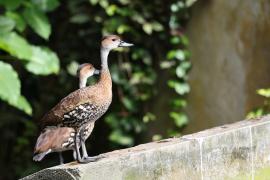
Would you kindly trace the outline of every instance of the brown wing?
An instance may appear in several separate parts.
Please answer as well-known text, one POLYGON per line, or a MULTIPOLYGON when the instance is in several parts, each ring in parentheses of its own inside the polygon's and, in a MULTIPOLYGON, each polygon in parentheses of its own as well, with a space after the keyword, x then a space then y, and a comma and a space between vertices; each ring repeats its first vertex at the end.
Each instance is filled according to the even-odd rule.
POLYGON ((46 127, 47 126, 53 126, 59 124, 63 119, 64 114, 72 110, 77 106, 84 103, 89 102, 91 103, 92 101, 94 104, 95 98, 94 93, 93 93, 96 89, 96 87, 94 86, 89 86, 91 87, 82 88, 75 91, 71 93, 60 101, 56 106, 51 109, 48 113, 44 115, 40 122, 42 128, 46 127))
POLYGON ((69 141, 67 140, 71 137, 71 133, 74 133, 74 129, 72 128, 63 127, 59 128, 55 127, 50 127, 45 129, 44 129, 38 138, 34 149, 34 153, 36 154, 46 152, 50 149, 54 152, 55 151, 62 149, 62 147, 63 143, 69 141))

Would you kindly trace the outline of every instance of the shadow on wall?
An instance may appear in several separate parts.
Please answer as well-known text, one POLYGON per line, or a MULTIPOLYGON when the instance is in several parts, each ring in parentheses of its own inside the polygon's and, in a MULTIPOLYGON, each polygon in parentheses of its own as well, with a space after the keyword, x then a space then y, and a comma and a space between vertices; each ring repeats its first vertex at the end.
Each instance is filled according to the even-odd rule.
POLYGON ((219 125, 238 121, 245 118, 246 114, 253 108, 258 105, 262 104, 262 99, 255 94, 256 89, 270 86, 270 78, 269 74, 270 68, 270 45, 270 2, 261 0, 256 1, 248 0, 244 1, 238 0, 233 0, 229 1, 199 1, 194 5, 193 10, 192 17, 188 26, 187 33, 190 39, 190 48, 192 56, 191 60, 193 65, 190 75, 191 92, 188 99, 188 106, 187 110, 190 120, 189 126, 185 129, 185 133, 195 132, 200 130, 219 125))

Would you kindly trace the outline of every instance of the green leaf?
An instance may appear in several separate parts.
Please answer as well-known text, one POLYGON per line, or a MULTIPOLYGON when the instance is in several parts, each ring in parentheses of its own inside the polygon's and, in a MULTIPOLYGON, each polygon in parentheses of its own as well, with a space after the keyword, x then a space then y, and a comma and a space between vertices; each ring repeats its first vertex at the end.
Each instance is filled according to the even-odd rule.
POLYGON ((167 59, 171 60, 171 59, 175 58, 176 50, 170 50, 167 54, 167 59))
POLYGON ((184 46, 188 46, 189 44, 189 40, 187 36, 186 35, 182 35, 181 37, 181 41, 184 46))
POLYGON ((144 123, 148 123, 148 122, 156 120, 156 116, 152 113, 151 112, 147 112, 143 117, 143 121, 144 123))
POLYGON ((174 36, 170 39, 170 43, 175 44, 175 45, 180 44, 181 40, 179 36, 174 36))
POLYGON ((0 98, 5 101, 12 105, 12 104, 16 104, 20 96, 20 89, 21 87, 17 72, 13 69, 11 65, 8 64, 1 61, 0 62, 0 85, 1 83, 0 90, 0 98))
POLYGON ((110 140, 121 145, 124 145, 129 146, 133 144, 134 142, 133 143, 133 138, 129 136, 125 135, 119 130, 116 130, 112 132, 109 137, 110 140))
POLYGON ((145 33, 150 35, 151 33, 152 35, 153 28, 151 24, 150 23, 147 23, 143 24, 143 29, 145 33))
POLYGON ((143 18, 145 17, 140 14, 135 12, 133 16, 131 17, 133 21, 134 21, 140 24, 144 24, 146 20, 143 18))
POLYGON ((170 59, 174 59, 175 58, 179 60, 184 60, 185 58, 185 54, 183 50, 178 49, 176 50, 170 50, 167 54, 167 58, 170 59))
POLYGON ((130 0, 119 0, 119 1, 122 5, 126 5, 130 3, 130 0))
POLYGON ((187 70, 191 67, 191 63, 188 61, 184 61, 181 63, 181 67, 186 70, 187 70))
POLYGON ((107 8, 109 5, 109 4, 108 0, 99 0, 99 3, 102 8, 107 9, 107 8))
POLYGON ((162 24, 161 24, 158 22, 153 22, 152 24, 153 30, 158 31, 158 32, 163 30, 164 29, 162 24))
POLYGON ((181 83, 175 80, 170 80, 168 81, 168 85, 170 88, 174 88, 177 93, 181 95, 183 95, 189 92, 190 90, 190 88, 188 84, 186 83, 181 83))
POLYGON ((119 127, 119 118, 116 114, 112 113, 110 114, 108 114, 105 118, 106 123, 113 129, 118 129, 119 127))
POLYGON ((23 18, 19 14, 14 12, 8 11, 7 13, 6 11, 6 16, 11 18, 12 19, 16 22, 16 29, 21 32, 24 31, 24 30, 26 26, 26 24, 23 18))
POLYGON ((171 137, 172 137, 176 138, 181 136, 181 133, 178 131, 172 129, 168 129, 167 132, 168 136, 171 137))
POLYGON ((179 65, 178 67, 177 65, 176 72, 177 77, 182 78, 186 75, 186 73, 185 69, 180 66, 182 65, 179 65))
POLYGON ((4 16, 0 16, 0 33, 4 33, 9 32, 15 27, 15 23, 14 20, 8 17, 4 16))
POLYGON ((29 60, 31 60, 30 59, 32 55, 32 51, 31 47, 25 39, 14 32, 12 32, 10 33, 0 34, 0 49, 1 49, 20 59, 29 60))
POLYGON ((175 87, 175 90, 178 94, 183 95, 189 92, 190 90, 190 88, 188 84, 186 83, 176 83, 174 89, 175 87))
POLYGON ((113 16, 115 13, 118 7, 114 4, 110 5, 107 9, 106 7, 106 12, 109 16, 113 16))
POLYGON ((99 1, 100 0, 89 0, 89 1, 92 5, 96 5, 99 1))
POLYGON ((76 61, 72 61, 67 65, 67 69, 66 67, 68 73, 73 76, 76 76, 77 75, 77 71, 79 66, 79 63, 76 61))
POLYGON ((162 135, 158 134, 156 134, 152 136, 152 141, 158 141, 162 139, 162 135))
POLYGON ((38 35, 47 40, 49 37, 51 33, 51 26, 48 20, 48 19, 44 13, 37 8, 33 7, 27 7, 23 13, 23 14, 28 24, 38 35))
POLYGON ((136 109, 136 107, 134 101, 133 101, 127 97, 123 97, 122 100, 123 103, 126 108, 130 111, 134 112, 136 109))
POLYGON ((26 69, 30 72, 41 75, 47 75, 53 73, 58 73, 59 69, 59 60, 57 56, 54 52, 47 48, 29 45, 27 41, 23 38, 16 34, 16 33, 13 32, 11 33, 0 34, 0 49, 1 49, 20 59, 31 61, 26 64, 26 69))
POLYGON ((117 32, 118 34, 122 34, 126 32, 128 32, 132 29, 127 25, 123 24, 124 25, 120 25, 117 29, 117 32))
POLYGON ((43 11, 47 12, 51 11, 55 9, 60 5, 59 0, 32 0, 33 4, 34 4, 43 11))
POLYGON ((22 1, 23 0, 0 0, 0 5, 2 5, 6 7, 6 9, 11 10, 13 10, 19 7, 22 1))
POLYGON ((252 111, 247 114, 247 117, 248 119, 255 118, 259 117, 267 113, 262 109, 264 108, 259 108, 257 109, 252 111))
POLYGON ((257 90, 257 94, 258 94, 264 97, 269 98, 270 98, 270 88, 266 89, 261 89, 257 90))
POLYGON ((176 73, 177 77, 182 78, 184 78, 186 76, 187 72, 187 70, 191 67, 191 63, 187 61, 183 61, 180 65, 178 65, 176 69, 176 73))
POLYGON ((187 101, 183 99, 173 99, 172 101, 172 105, 175 107, 182 108, 187 106, 187 101))
POLYGON ((31 106, 27 100, 24 96, 19 96, 18 100, 15 102, 11 102, 10 104, 15 107, 25 112, 26 114, 31 115, 32 115, 32 110, 31 106))
POLYGON ((197 0, 187 0, 186 2, 186 6, 189 7, 193 5, 197 0))
POLYGON ((188 123, 188 119, 186 115, 182 113, 174 112, 170 112, 170 117, 174 120, 175 124, 177 127, 181 127, 187 124, 188 123))
POLYGON ((52 73, 56 73, 55 74, 59 72, 59 60, 57 56, 54 52, 49 49, 44 47, 32 46, 32 54, 31 61, 25 65, 28 71, 38 75, 47 75, 52 73))
POLYGON ((70 18, 70 22, 76 24, 82 24, 88 22, 90 20, 88 15, 87 14, 79 13, 81 14, 77 14, 73 16, 70 18))
POLYGON ((175 58, 179 60, 184 60, 185 59, 185 55, 183 51, 179 49, 177 51, 176 49, 175 58))

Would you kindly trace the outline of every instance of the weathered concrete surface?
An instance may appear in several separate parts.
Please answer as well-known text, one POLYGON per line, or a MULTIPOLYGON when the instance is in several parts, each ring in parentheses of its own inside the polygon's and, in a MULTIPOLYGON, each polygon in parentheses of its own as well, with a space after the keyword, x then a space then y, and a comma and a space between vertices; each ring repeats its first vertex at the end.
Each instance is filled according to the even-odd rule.
POLYGON ((78 164, 74 162, 67 164, 45 169, 22 179, 24 180, 36 179, 39 180, 61 179, 100 180, 176 180, 182 179, 192 180, 241 179, 253 179, 257 177, 262 178, 268 178, 270 173, 270 115, 258 119, 242 121, 237 123, 214 128, 178 138, 174 138, 141 145, 132 148, 114 151, 105 154, 107 157, 96 162, 87 164, 78 164))
POLYGON ((266 0, 202 0, 195 3, 192 13, 192 17, 188 26, 187 33, 190 40, 191 59, 193 67, 190 73, 190 80, 191 90, 188 101, 188 111, 190 122, 185 130, 187 133, 196 132, 204 129, 238 121, 244 118, 247 113, 253 108, 262 104, 262 99, 256 93, 256 89, 269 87, 270 82, 270 78, 269 74, 270 70, 270 32, 270 1, 266 0))

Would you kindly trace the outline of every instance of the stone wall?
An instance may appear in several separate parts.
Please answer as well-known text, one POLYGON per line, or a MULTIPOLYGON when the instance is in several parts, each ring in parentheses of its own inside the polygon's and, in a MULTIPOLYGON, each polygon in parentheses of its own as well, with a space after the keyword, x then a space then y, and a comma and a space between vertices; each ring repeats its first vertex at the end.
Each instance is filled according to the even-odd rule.
POLYGON ((140 145, 132 148, 114 151, 104 155, 107 157, 96 162, 85 164, 78 164, 74 162, 46 169, 24 178, 22 180, 52 180, 63 179, 67 180, 71 179, 86 180, 163 180, 206 180, 239 179, 266 179, 270 177, 270 116, 266 116, 258 119, 243 121, 228 125, 225 125, 193 134, 184 136, 180 138, 167 139, 157 142, 140 145))
POLYGON ((191 60, 193 65, 190 75, 191 92, 188 101, 188 113, 190 118, 190 122, 186 130, 187 133, 194 132, 226 123, 235 122, 244 119, 245 115, 253 108, 262 104, 262 99, 255 93, 258 88, 270 87, 270 9, 270 1, 264 0, 198 0, 195 4, 192 13, 192 17, 188 26, 187 33, 190 39, 190 48, 192 56, 191 60))

